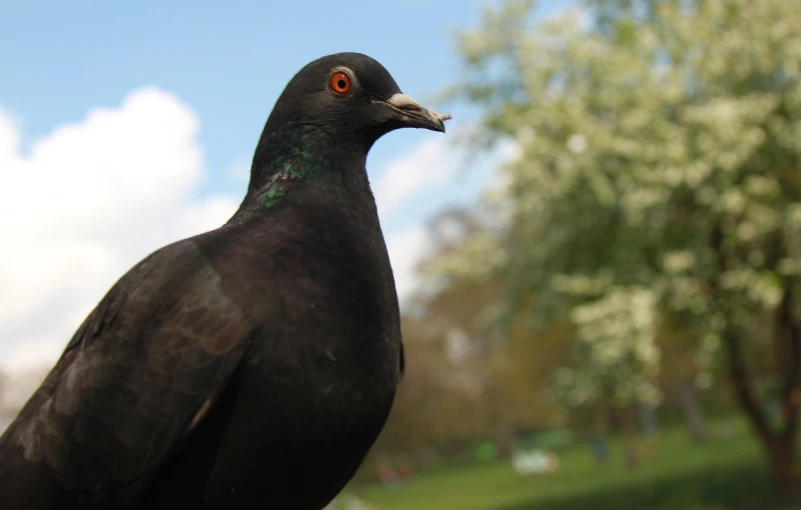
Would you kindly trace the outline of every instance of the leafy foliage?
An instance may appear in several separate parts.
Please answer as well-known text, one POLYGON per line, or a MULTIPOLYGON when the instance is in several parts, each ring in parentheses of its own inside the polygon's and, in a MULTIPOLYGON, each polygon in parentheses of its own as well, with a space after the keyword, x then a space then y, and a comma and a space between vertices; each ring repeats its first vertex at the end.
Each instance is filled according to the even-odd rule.
MULTIPOLYGON (((795 0, 625 1, 591 1, 565 15, 533 25, 528 21, 535 2, 508 0, 499 7, 487 7, 481 27, 461 33, 459 45, 467 76, 453 93, 482 107, 484 113, 478 138, 486 144, 512 139, 519 146, 519 157, 500 169, 505 186, 492 197, 493 206, 510 211, 508 226, 502 233, 481 232, 430 265, 438 274, 456 277, 486 277, 488 270, 508 281, 505 303, 513 311, 530 301, 533 324, 540 327, 567 314, 576 327, 573 364, 558 371, 553 390, 565 401, 577 405, 609 392, 625 400, 656 401, 660 351, 654 338, 667 316, 692 326, 700 368, 712 371, 725 327, 752 332, 756 322, 766 331, 765 317, 775 313, 784 293, 797 287, 801 268, 801 4, 795 0)), ((757 341, 745 347, 764 350, 757 341)))

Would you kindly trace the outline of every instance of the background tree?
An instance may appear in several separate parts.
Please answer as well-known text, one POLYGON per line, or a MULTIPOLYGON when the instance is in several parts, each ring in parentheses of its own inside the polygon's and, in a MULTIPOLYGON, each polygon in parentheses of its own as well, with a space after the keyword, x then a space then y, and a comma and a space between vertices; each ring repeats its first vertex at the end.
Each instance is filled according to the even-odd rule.
POLYGON ((668 314, 692 340, 703 376, 710 378, 724 368, 734 395, 764 447, 780 490, 786 494, 799 493, 801 482, 795 442, 801 394, 801 324, 799 314, 801 263, 801 5, 796 1, 777 0, 641 1, 589 1, 567 16, 532 26, 528 21, 534 2, 509 0, 497 8, 487 8, 480 27, 460 34, 459 45, 466 73, 455 93, 483 109, 481 128, 471 141, 487 145, 510 138, 518 144, 521 155, 502 169, 505 185, 493 200, 509 214, 507 227, 493 235, 483 232, 465 240, 461 250, 452 250, 435 264, 442 275, 482 276, 490 269, 502 274, 507 315, 524 308, 537 328, 567 315, 575 328, 572 363, 556 374, 555 386, 562 399, 575 405, 610 392, 620 401, 659 401, 660 350, 655 339, 668 314), (773 425, 764 414, 766 399, 765 388, 780 402, 780 419, 773 425), (748 362, 771 354, 772 368, 761 377, 748 362))

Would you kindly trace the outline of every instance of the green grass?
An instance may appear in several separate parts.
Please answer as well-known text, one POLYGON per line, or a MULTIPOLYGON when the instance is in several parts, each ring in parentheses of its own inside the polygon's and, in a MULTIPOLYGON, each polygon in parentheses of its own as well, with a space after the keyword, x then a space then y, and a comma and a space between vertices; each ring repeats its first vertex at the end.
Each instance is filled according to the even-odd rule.
POLYGON ((624 466, 620 442, 612 441, 610 461, 602 468, 597 465, 586 442, 559 451, 560 468, 556 473, 525 477, 519 476, 507 461, 457 466, 419 474, 407 484, 394 489, 388 489, 375 485, 355 491, 359 498, 378 510, 590 510, 801 510, 801 506, 783 505, 773 499, 772 489, 761 450, 742 423, 735 436, 727 439, 714 438, 701 445, 690 444, 682 429, 667 430, 659 436, 657 453, 634 469, 624 466))

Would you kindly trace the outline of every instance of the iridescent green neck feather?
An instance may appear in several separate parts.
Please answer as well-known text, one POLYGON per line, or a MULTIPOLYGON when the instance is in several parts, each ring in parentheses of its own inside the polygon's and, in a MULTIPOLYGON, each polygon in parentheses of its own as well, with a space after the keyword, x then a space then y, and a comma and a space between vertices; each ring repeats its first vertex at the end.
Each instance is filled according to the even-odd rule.
POLYGON ((295 125, 271 132, 265 131, 254 155, 248 192, 241 209, 249 216, 257 212, 279 208, 290 200, 290 196, 302 190, 307 194, 321 195, 329 193, 337 195, 346 190, 369 190, 364 164, 369 148, 362 143, 349 143, 344 140, 335 140, 322 129, 307 126, 295 125))

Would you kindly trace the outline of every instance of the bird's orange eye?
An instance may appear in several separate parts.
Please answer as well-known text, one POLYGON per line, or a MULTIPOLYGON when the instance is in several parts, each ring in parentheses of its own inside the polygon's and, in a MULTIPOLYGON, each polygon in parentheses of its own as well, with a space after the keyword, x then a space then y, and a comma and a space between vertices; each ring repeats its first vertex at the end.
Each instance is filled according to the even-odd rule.
POLYGON ((330 81, 330 86, 334 92, 341 95, 347 93, 351 89, 352 85, 350 77, 346 73, 342 72, 336 72, 331 76, 330 81))

